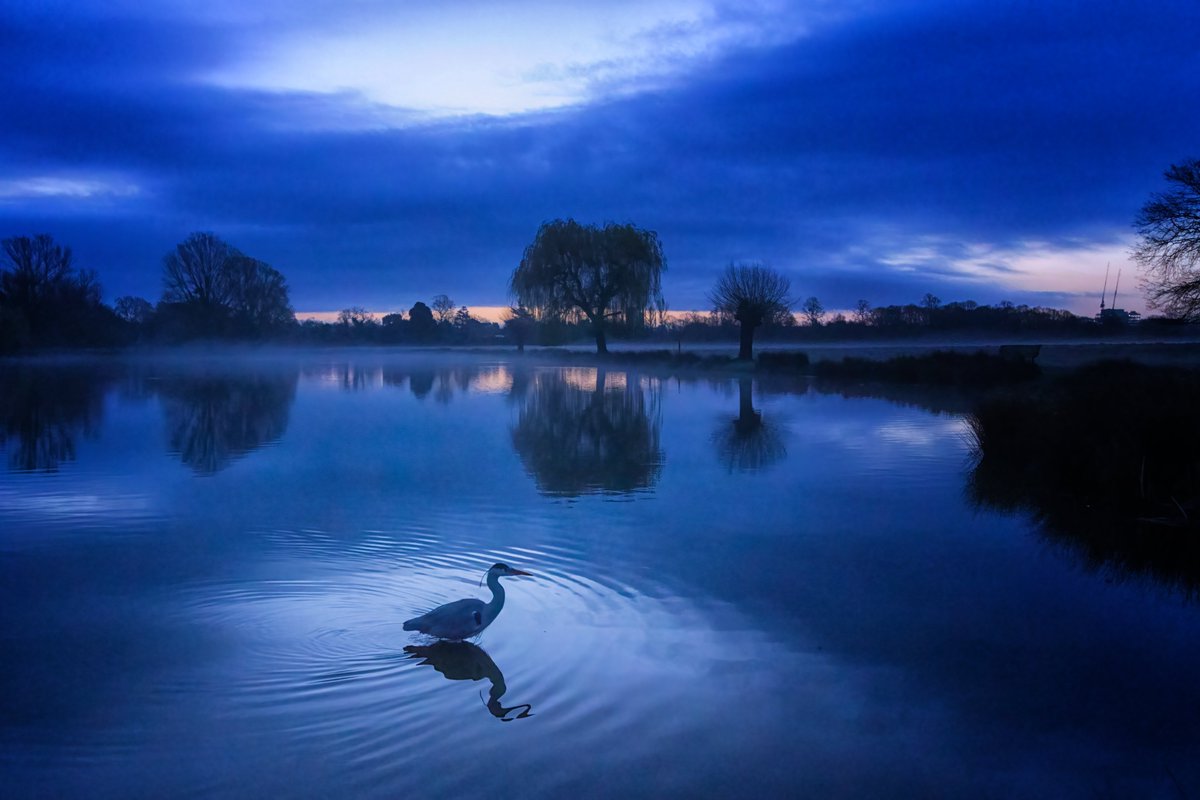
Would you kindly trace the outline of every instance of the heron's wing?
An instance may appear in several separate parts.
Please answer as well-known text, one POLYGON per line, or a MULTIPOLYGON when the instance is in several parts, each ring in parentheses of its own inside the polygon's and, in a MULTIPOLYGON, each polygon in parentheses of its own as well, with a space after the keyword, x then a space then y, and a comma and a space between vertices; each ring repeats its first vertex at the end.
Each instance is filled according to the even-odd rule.
POLYGON ((466 638, 477 633, 481 626, 485 604, 480 600, 471 598, 455 601, 438 607, 419 617, 406 621, 403 626, 405 630, 414 630, 446 638, 466 638))

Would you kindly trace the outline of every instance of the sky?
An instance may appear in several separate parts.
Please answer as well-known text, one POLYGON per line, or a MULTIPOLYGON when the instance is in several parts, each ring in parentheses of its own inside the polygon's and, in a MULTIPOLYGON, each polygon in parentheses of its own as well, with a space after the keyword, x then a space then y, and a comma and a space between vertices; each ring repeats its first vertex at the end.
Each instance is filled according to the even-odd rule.
POLYGON ((1171 164, 1200 156, 1200 5, 1191 0, 1158 2, 941 0, 924 1, 610 0, 606 2, 333 0, 4 0, 0 13, 0 237, 46 232, 73 248, 78 265, 98 271, 107 301, 126 294, 160 298, 163 255, 193 231, 210 231, 285 274, 297 311, 400 310, 443 293, 470 307, 506 305, 508 279, 543 221, 569 217, 585 223, 630 222, 659 234, 669 266, 662 287, 672 310, 704 309, 715 277, 730 262, 763 262, 788 275, 797 299, 815 295, 830 309, 917 302, 927 293, 949 300, 1008 301, 1095 313, 1107 265, 1122 272, 1120 306, 1144 309, 1131 260, 1132 220, 1171 164))

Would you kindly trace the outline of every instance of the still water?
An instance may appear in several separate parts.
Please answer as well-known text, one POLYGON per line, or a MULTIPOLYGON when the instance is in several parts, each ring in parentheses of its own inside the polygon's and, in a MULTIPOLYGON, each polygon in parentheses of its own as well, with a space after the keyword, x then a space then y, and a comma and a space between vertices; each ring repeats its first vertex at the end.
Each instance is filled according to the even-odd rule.
POLYGON ((972 464, 968 431, 955 404, 730 377, 667 377, 619 367, 597 370, 512 357, 339 353, 9 365, 0 369, 0 775, 3 797, 1033 797, 1200 797, 1200 608, 1178 590, 1088 566, 1023 516, 977 508, 964 490, 972 464), (479 579, 496 560, 536 574, 506 581, 506 608, 476 642, 441 644, 402 630, 402 621, 450 599, 489 596, 479 579))

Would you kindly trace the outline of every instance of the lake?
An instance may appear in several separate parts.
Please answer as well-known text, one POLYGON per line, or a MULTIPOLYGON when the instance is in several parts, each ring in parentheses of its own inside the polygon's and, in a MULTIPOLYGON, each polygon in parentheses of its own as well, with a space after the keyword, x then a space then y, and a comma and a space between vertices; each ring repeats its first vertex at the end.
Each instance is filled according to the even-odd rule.
POLYGON ((560 366, 543 357, 332 351, 0 364, 0 776, 5 798, 356 797, 1200 797, 1200 610, 1187 592, 1087 560, 1025 513, 1002 513, 977 504, 966 489, 974 462, 961 399, 725 375, 670 377, 623 367, 560 366), (451 599, 490 596, 480 579, 495 561, 534 573, 507 580, 504 612, 476 641, 442 644, 402 629, 403 621, 451 599))

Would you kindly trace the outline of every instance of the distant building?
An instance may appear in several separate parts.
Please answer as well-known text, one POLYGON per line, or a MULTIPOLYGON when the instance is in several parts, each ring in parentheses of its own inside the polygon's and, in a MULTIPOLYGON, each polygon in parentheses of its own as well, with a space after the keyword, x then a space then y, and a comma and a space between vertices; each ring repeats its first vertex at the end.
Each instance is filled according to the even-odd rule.
POLYGON ((1125 326, 1134 325, 1140 322, 1141 316, 1139 312, 1116 308, 1117 294, 1122 270, 1119 269, 1112 296, 1112 307, 1106 307, 1105 300, 1107 293, 1107 286, 1110 270, 1110 266, 1106 270, 1104 286, 1101 295, 1100 310, 1095 319, 1099 324, 1110 326, 1125 326))
POLYGON ((1100 324, 1109 325, 1135 325, 1139 323, 1141 319, 1140 313, 1136 311, 1128 311, 1124 309, 1116 308, 1102 308, 1100 312, 1095 318, 1100 324))

